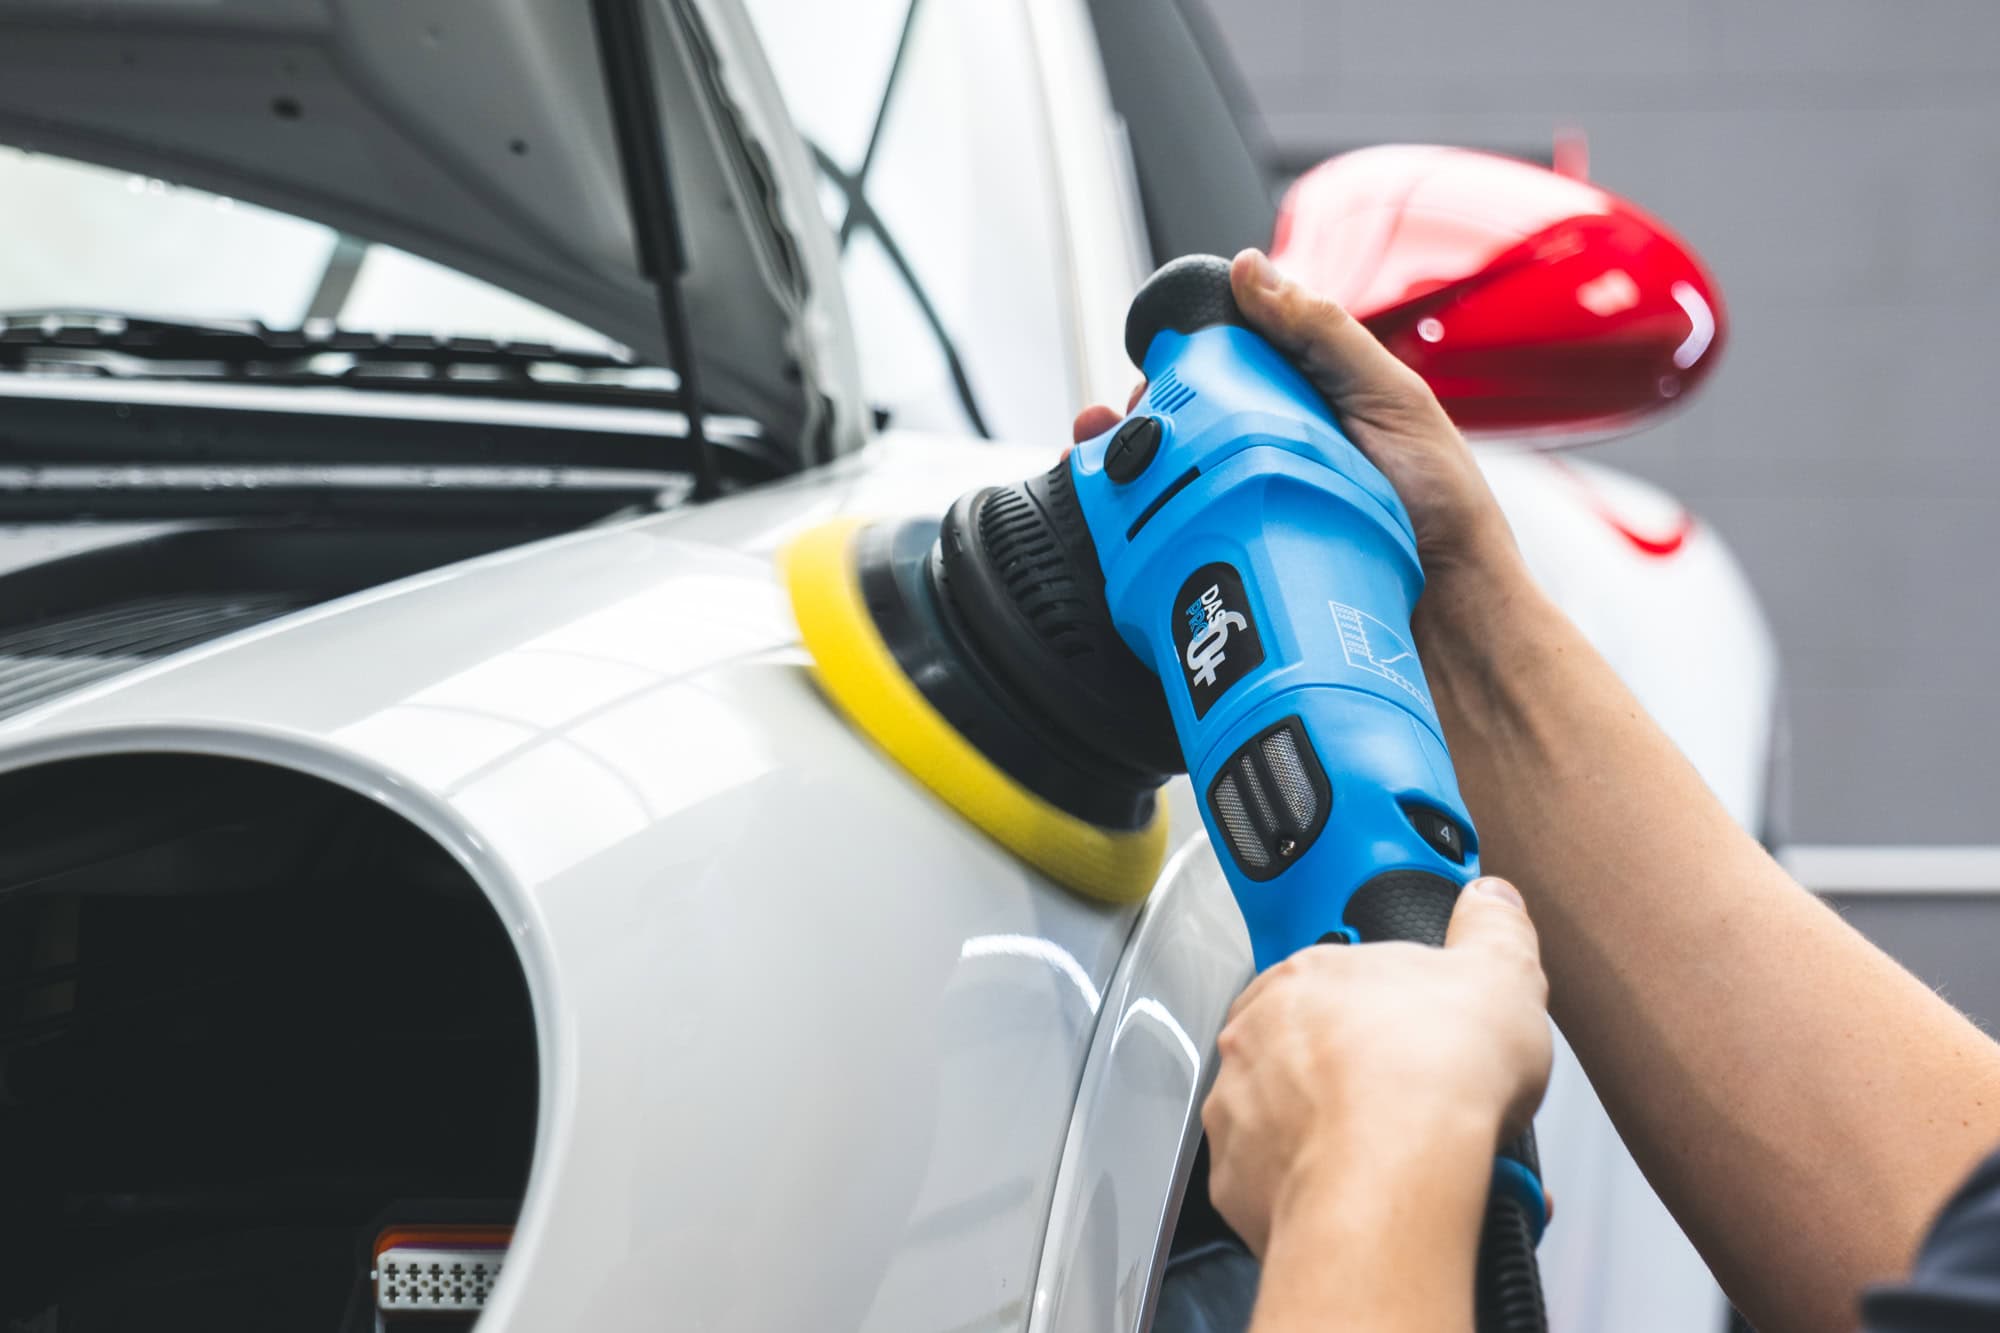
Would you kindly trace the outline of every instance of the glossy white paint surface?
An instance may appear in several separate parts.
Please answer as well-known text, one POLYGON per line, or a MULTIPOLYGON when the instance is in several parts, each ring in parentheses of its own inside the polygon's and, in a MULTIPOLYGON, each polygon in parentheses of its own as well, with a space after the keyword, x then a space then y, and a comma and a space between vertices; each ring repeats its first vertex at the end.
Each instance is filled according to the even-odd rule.
POLYGON ((382 588, 210 646, 0 727, 0 765, 116 750, 189 750, 237 755, 320 774, 385 802, 446 844, 488 892, 518 940, 536 1006, 543 1074, 537 1155, 518 1240, 486 1328, 1010 1327, 1024 1321, 1077 1082, 1134 916, 1057 891, 947 812, 846 728, 812 687, 768 553, 783 532, 831 511, 933 510, 977 480, 1016 477, 1048 462, 1021 452, 910 441, 810 480, 715 506, 538 544, 382 588))
MULTIPOLYGON (((1206 838, 1182 846, 1149 899, 1110 987, 1081 1083, 1052 1207, 1029 1328, 1036 1333, 1103 1333, 1147 1327, 1200 1128, 1200 1107, 1217 1069, 1213 1041, 1231 1002, 1251 975, 1247 935, 1206 838)), ((1174 782, 1175 816, 1186 824, 1199 819, 1188 783, 1174 782)))

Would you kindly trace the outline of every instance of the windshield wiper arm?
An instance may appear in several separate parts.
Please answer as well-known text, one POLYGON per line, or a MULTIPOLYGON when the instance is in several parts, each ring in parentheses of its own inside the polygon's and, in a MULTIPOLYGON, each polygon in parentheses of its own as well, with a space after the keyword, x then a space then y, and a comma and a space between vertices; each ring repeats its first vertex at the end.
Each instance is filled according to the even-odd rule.
POLYGON ((536 341, 351 330, 316 322, 299 329, 274 329, 254 320, 160 319, 92 309, 37 309, 0 313, 0 369, 136 379, 186 379, 296 385, 324 385, 674 407, 681 406, 681 378, 668 369, 638 364, 627 356, 564 348, 536 341))

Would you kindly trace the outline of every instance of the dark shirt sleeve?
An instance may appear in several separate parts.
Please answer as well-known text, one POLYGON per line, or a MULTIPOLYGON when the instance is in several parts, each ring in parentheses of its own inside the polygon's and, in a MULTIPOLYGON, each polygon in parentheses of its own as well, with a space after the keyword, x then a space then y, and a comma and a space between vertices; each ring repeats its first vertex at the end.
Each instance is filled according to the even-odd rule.
POLYGON ((1863 1327, 1869 1333, 1989 1333, 2000 1328, 2000 1153, 1988 1158, 1948 1203, 1925 1242, 1907 1283, 1870 1289, 1864 1296, 1862 1304, 1863 1327))

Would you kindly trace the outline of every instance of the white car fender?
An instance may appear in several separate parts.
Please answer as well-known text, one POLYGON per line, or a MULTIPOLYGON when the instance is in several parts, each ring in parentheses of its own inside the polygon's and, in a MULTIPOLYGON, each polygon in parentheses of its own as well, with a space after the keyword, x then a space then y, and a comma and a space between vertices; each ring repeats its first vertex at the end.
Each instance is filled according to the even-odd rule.
MULTIPOLYGON (((262 625, 75 693, 0 725, 0 771, 104 753, 210 753, 292 769, 356 790, 409 819, 460 860, 515 937, 535 1010, 541 1082, 534 1162, 512 1248, 483 1329, 1018 1327, 1026 1318, 1080 1075, 1137 913, 1065 894, 977 832, 875 752, 816 693, 768 553, 792 530, 833 514, 935 513, 966 487, 1027 475, 1054 453, 909 441, 716 504, 578 532, 425 573, 262 625)), ((1230 987, 1191 991, 1190 1040, 1208 1045, 1230 987)), ((1184 820, 1171 836, 1183 868, 1201 847, 1199 821, 1184 820)))

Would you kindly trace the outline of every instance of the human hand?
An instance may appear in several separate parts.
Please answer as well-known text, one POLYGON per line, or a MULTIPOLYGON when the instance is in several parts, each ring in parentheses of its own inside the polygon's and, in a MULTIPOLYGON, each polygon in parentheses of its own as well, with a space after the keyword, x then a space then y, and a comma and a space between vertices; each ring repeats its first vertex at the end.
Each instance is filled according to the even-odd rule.
MULTIPOLYGON (((1254 327, 1302 370, 1332 408, 1350 439, 1389 480, 1410 513, 1422 562, 1432 583, 1463 568, 1479 569, 1516 558, 1510 530, 1470 450, 1426 384, 1341 307, 1282 275, 1260 251, 1246 248, 1232 261, 1231 280, 1238 307, 1254 327)), ((1085 409, 1074 421, 1073 437, 1079 444, 1114 426, 1124 415, 1099 404, 1085 409)), ((1142 383, 1127 402, 1128 413, 1145 387, 1142 383)))
MULTIPOLYGON (((1476 1170, 1505 1139, 1526 1126, 1546 1087, 1552 1055, 1537 937, 1517 892, 1502 880, 1477 880, 1459 896, 1443 949, 1401 943, 1314 946, 1267 970, 1239 997, 1218 1040, 1221 1071, 1202 1111, 1211 1149, 1210 1191, 1216 1207, 1256 1254, 1263 1255, 1276 1221, 1366 1164, 1390 1164, 1389 1189, 1424 1195, 1407 1173, 1476 1170)), ((1483 1175, 1469 1203, 1473 1233, 1485 1192, 1483 1175)))

